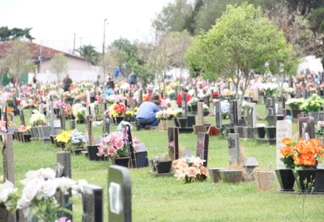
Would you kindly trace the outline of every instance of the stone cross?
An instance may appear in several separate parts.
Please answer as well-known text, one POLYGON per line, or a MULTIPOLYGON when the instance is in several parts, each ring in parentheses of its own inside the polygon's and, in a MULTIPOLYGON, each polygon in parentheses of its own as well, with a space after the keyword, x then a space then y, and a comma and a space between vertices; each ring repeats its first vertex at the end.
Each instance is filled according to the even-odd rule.
POLYGON ((104 221, 103 214, 103 189, 100 187, 95 185, 89 184, 85 185, 84 184, 82 195, 83 213, 82 218, 82 222, 102 222, 104 221))
POLYGON ((280 151, 284 146, 281 142, 282 139, 287 137, 288 138, 292 138, 292 122, 289 120, 278 120, 276 123, 276 158, 276 168, 279 169, 284 169, 285 167, 281 160, 279 159, 281 158, 280 151))
POLYGON ((199 157, 204 160, 206 161, 202 164, 206 167, 207 167, 208 158, 209 140, 209 134, 200 132, 198 132, 197 137, 197 155, 195 155, 199 157))
POLYGON ((240 151, 239 140, 239 134, 237 133, 229 133, 228 135, 228 139, 229 157, 229 164, 231 165, 236 164, 240 165, 241 163, 240 151))
POLYGON ((129 169, 121 166, 116 165, 112 165, 109 167, 108 178, 108 207, 109 205, 108 214, 108 221, 111 222, 119 221, 128 222, 132 222, 132 205, 131 182, 131 178, 129 169))
POLYGON ((93 146, 93 139, 92 124, 92 120, 91 116, 87 116, 86 118, 87 128, 88 133, 88 137, 89 143, 87 144, 91 146, 92 144, 93 146))
POLYGON ((215 117, 216 123, 216 127, 217 129, 221 129, 222 127, 222 116, 221 105, 221 101, 219 100, 214 100, 215 117))
POLYGON ((256 113, 256 104, 254 103, 248 103, 247 106, 248 106, 247 115, 247 125, 251 127, 255 127, 256 125, 257 120, 256 113))
POLYGON ((132 144, 133 144, 132 138, 131 129, 129 125, 126 125, 125 128, 126 133, 126 137, 129 143, 129 149, 131 156, 131 164, 133 168, 136 168, 137 166, 136 157, 135 153, 136 153, 132 144))
POLYGON ((180 159, 178 158, 180 157, 179 150, 179 128, 175 127, 168 127, 168 139, 169 155, 172 160, 180 159))

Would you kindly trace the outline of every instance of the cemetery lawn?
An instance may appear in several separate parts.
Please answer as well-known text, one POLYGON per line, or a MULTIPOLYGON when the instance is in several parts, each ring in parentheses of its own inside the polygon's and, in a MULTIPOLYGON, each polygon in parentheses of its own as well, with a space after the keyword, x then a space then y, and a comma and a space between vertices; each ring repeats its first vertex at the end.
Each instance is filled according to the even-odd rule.
MULTIPOLYGON (((209 177, 206 182, 199 182, 188 184, 179 181, 173 176, 158 177, 149 173, 151 168, 130 169, 132 185, 132 221, 227 221, 281 221, 324 221, 324 213, 323 202, 324 196, 316 195, 285 194, 278 192, 276 182, 273 183, 273 189, 269 191, 258 191, 255 182, 242 182, 238 184, 230 184, 222 182, 214 184, 209 177)), ((21 189, 19 182, 28 170, 35 170, 44 167, 54 168, 56 161, 56 154, 59 150, 48 143, 46 144, 40 141, 33 141, 29 143, 14 142, 15 184, 21 189)), ((108 178, 108 168, 112 162, 90 162, 85 156, 72 156, 72 176, 73 180, 86 179, 89 183, 104 187, 104 221, 108 221, 107 184, 108 178)), ((246 156, 256 157, 261 169, 269 169, 274 170, 276 166, 276 147, 265 144, 258 144, 253 139, 248 141, 239 140, 242 148, 243 146, 246 156)), ((146 144, 149 158, 166 153, 168 148, 167 139, 167 133, 154 130, 135 131, 131 132, 146 144)), ((228 168, 228 145, 226 140, 220 136, 211 136, 210 139, 208 167, 212 168, 217 167, 228 168)), ((179 139, 180 145, 183 149, 190 150, 194 156, 196 152, 196 134, 180 134, 179 139)), ((76 199, 74 207, 74 221, 81 221, 82 206, 81 199, 76 199)), ((98 138, 101 134, 101 126, 94 127, 94 133, 98 138)), ((85 133, 85 125, 78 124, 76 128, 85 133)), ((215 123, 214 117, 207 117, 206 120, 211 123, 215 123)), ((19 117, 14 117, 18 127, 19 117)), ((262 109, 265 105, 258 105, 258 109, 262 109)), ((117 130, 114 125, 110 131, 117 130)), ((3 172, 1 157, 1 172, 3 172)))

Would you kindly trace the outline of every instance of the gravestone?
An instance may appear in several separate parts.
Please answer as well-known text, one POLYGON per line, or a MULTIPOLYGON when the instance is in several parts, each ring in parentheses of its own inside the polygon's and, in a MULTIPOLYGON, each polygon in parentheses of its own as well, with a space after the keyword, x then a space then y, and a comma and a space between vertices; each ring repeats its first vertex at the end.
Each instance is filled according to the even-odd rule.
POLYGON ((230 112, 231 112, 230 117, 230 123, 234 125, 238 125, 239 121, 238 114, 238 102, 235 100, 234 99, 231 103, 230 112))
POLYGON ((66 129, 65 122, 66 122, 65 113, 63 108, 60 108, 60 115, 61 127, 64 131, 66 129))
POLYGON ((217 129, 221 129, 222 127, 222 116, 221 105, 221 101, 219 100, 214 100, 215 117, 216 123, 216 127, 217 129))
POLYGON ((256 104, 254 103, 247 103, 248 108, 247 113, 247 126, 251 127, 255 127, 256 125, 257 120, 256 109, 256 104))
POLYGON ((82 218, 82 222, 102 222, 104 221, 103 214, 103 207, 104 203, 103 198, 103 189, 100 187, 95 185, 89 184, 87 184, 83 186, 82 199, 83 211, 82 218))
POLYGON ((266 101, 265 102, 267 115, 266 119, 268 123, 268 126, 275 126, 277 119, 276 112, 275 101, 274 97, 270 96, 272 97, 266 97, 266 101))
MULTIPOLYGON (((61 177, 72 178, 71 163, 71 153, 69 152, 58 152, 57 154, 56 173, 56 177, 61 177)), ((59 191, 55 194, 58 204, 62 207, 66 208, 71 211, 72 211, 72 204, 66 205, 66 204, 72 196, 72 192, 70 188, 66 193, 59 191)), ((68 219, 72 220, 72 215, 68 213, 64 212, 57 213, 59 217, 65 217, 68 219)))
POLYGON ((139 168, 144 167, 148 167, 149 163, 148 162, 147 154, 147 150, 144 144, 142 143, 139 144, 139 149, 135 152, 136 158, 136 162, 137 166, 135 167, 139 168))
POLYGON ((197 119, 198 125, 204 125, 204 121, 203 108, 203 104, 205 103, 201 102, 198 102, 197 109, 197 119))
POLYGON ((76 124, 75 119, 71 119, 70 121, 69 119, 70 125, 70 130, 74 130, 76 128, 76 124))
POLYGON ((139 104, 137 105, 141 105, 143 101, 143 97, 142 96, 143 92, 144 91, 140 90, 138 92, 138 102, 139 104))
POLYGON ((313 117, 302 117, 298 118, 298 126, 299 138, 310 139, 315 138, 315 123, 313 117))
POLYGON ((253 96, 252 100, 258 104, 260 103, 259 94, 259 93, 258 89, 254 89, 253 92, 253 96))
POLYGON ((203 133, 199 132, 197 135, 197 155, 195 155, 199 157, 203 160, 205 160, 205 163, 204 161, 203 166, 207 167, 208 157, 209 139, 209 134, 205 133, 203 133))
POLYGON ((179 128, 175 127, 168 127, 168 141, 169 155, 172 160, 174 160, 179 159, 180 155, 179 152, 179 128))
POLYGON ((109 167, 108 180, 108 207, 109 205, 108 214, 108 221, 113 222, 117 221, 130 222, 132 221, 132 209, 131 178, 129 169, 127 168, 116 165, 112 165, 109 167))
POLYGON ((126 136, 129 143, 129 149, 131 156, 131 165, 134 169, 135 168, 137 167, 136 154, 135 156, 136 151, 134 150, 132 138, 131 129, 129 125, 126 125, 125 128, 126 136))
POLYGON ((103 121, 102 127, 102 131, 103 137, 108 135, 110 132, 110 120, 109 118, 105 118, 103 121))
POLYGON ((187 95, 188 94, 184 93, 182 95, 182 108, 184 112, 184 115, 182 116, 187 117, 188 108, 187 103, 187 95))
POLYGON ((237 164, 241 164, 240 154, 239 139, 239 134, 237 133, 229 133, 228 135, 228 139, 229 157, 229 163, 230 165, 237 164))
POLYGON ((284 146, 281 142, 282 139, 287 137, 288 138, 292 138, 292 122, 289 120, 280 120, 276 122, 276 163, 276 168, 279 169, 284 169, 285 167, 281 160, 279 159, 281 158, 280 151, 284 146))
MULTIPOLYGON (((2 135, 3 145, 2 151, 3 159, 3 181, 0 181, 0 183, 5 182, 6 179, 14 184, 15 180, 14 179, 14 162, 13 143, 13 134, 11 133, 7 133, 2 135)), ((16 215, 9 212, 4 209, 0 210, 4 212, 4 215, 1 215, 0 219, 2 220, 0 221, 16 222, 16 215), (4 218, 1 217, 3 216, 4 218)))
POLYGON ((91 116, 87 116, 86 119, 87 128, 88 134, 88 145, 92 146, 94 141, 93 140, 92 124, 92 120, 91 116))

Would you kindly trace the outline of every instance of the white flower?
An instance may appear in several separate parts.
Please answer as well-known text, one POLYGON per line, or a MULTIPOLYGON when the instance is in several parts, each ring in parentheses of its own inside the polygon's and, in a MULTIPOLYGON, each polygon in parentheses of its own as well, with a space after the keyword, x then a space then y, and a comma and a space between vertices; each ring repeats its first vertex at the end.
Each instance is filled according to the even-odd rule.
POLYGON ((44 198, 46 199, 54 196, 56 192, 58 186, 58 182, 54 179, 49 179, 45 181, 44 181, 40 184, 40 188, 39 191, 37 195, 37 199, 41 199, 44 198))
POLYGON ((0 203, 2 202, 6 202, 8 198, 8 196, 12 193, 16 192, 16 189, 14 188, 14 184, 11 182, 7 180, 4 182, 6 183, 0 184, 0 203))
POLYGON ((62 178, 56 178, 56 180, 58 184, 58 188, 64 193, 70 188, 71 188, 75 185, 75 181, 72 180, 72 179, 64 177, 60 177, 62 178))
POLYGON ((31 202, 38 192, 43 181, 39 179, 36 179, 31 181, 24 187, 23 192, 21 197, 18 201, 17 206, 18 209, 22 209, 26 208, 30 206, 31 202))

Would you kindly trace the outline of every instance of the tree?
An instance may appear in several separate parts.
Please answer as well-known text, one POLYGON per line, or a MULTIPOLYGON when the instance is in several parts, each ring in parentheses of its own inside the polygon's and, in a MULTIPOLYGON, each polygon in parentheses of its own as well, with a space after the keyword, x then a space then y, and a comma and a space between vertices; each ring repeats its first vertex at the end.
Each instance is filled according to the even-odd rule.
POLYGON ((58 54, 57 54, 53 57, 51 62, 51 66, 50 70, 55 74, 57 75, 57 79, 58 83, 61 83, 61 74, 67 71, 68 66, 68 61, 66 57, 62 54, 60 53, 58 54))
POLYGON ((85 58, 85 59, 89 61, 93 64, 97 64, 98 60, 98 56, 99 56, 98 52, 96 51, 94 46, 90 45, 84 45, 82 46, 78 49, 76 50, 80 55, 81 56, 85 58))
POLYGON ((147 63, 154 69, 156 73, 156 77, 159 82, 159 88, 164 91, 164 79, 166 79, 166 72, 169 68, 174 67, 179 67, 184 68, 184 61, 183 59, 188 47, 191 43, 191 39, 188 34, 189 33, 184 32, 182 33, 172 32, 170 33, 161 33, 157 38, 157 42, 154 44, 138 44, 138 55, 141 59, 147 63), (162 87, 160 86, 162 82, 162 87))
POLYGON ((32 55, 26 43, 19 41, 13 41, 9 48, 6 51, 5 57, 1 60, 1 64, 0 66, 5 69, 6 69, 9 75, 13 80, 14 85, 16 85, 17 78, 18 80, 21 75, 22 75, 34 70, 35 68, 34 64, 32 61, 32 55))
MULTIPOLYGON (((215 26, 206 33, 199 36, 194 39, 193 44, 189 49, 185 59, 189 64, 192 72, 195 69, 200 69, 204 78, 214 80, 219 76, 225 76, 231 78, 237 90, 239 88, 239 84, 244 78, 245 82, 243 92, 245 92, 249 82, 254 73, 258 73, 262 74, 270 70, 273 73, 278 73, 281 68, 279 64, 285 64, 285 61, 290 58, 292 52, 292 48, 286 41, 284 34, 271 22, 263 16, 262 12, 260 7, 256 8, 251 4, 244 3, 240 6, 236 7, 229 5, 226 11, 217 22, 215 26)), ((239 90, 236 91, 236 99, 243 99, 243 96, 239 97, 239 90)))
POLYGON ((7 41, 15 40, 19 40, 25 38, 31 41, 34 39, 30 34, 30 30, 31 32, 32 28, 27 28, 23 29, 17 28, 8 29, 7 25, 2 27, 0 27, 0 42, 7 41))

